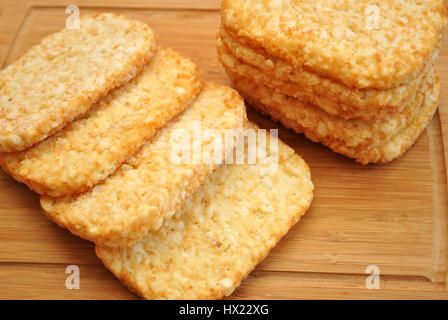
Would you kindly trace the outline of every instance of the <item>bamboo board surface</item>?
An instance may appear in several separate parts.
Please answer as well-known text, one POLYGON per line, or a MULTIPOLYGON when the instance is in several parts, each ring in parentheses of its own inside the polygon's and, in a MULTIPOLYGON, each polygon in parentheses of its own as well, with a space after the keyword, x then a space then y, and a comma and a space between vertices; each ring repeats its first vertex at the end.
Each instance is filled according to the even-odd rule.
MULTIPOLYGON (((312 206, 305 216, 230 297, 236 299, 365 298, 371 299, 404 298, 447 299, 448 225, 447 181, 448 151, 448 38, 445 37, 437 68, 443 87, 440 110, 416 145, 400 159, 388 165, 364 167, 294 133, 248 109, 249 118, 264 128, 279 128, 279 137, 293 148, 309 163, 316 188, 312 206), (366 267, 376 265, 380 271, 380 290, 366 289, 366 267)), ((0 171, 0 299, 132 299, 136 298, 109 273, 95 256, 92 244, 76 237, 47 220, 40 211, 38 196, 0 171), (80 267, 81 281, 79 290, 68 290, 65 285, 67 265, 76 265, 80 267)), ((146 22, 158 33, 161 45, 171 47, 191 57, 197 64, 204 80, 231 84, 218 61, 214 45, 215 35, 220 22, 219 1, 202 0, 186 1, 125 1, 83 0, 77 2, 82 14, 106 11, 119 12, 146 22)), ((13 61, 43 37, 62 28, 66 18, 65 7, 71 3, 63 1, 0 1, 0 62, 4 66, 13 61)))

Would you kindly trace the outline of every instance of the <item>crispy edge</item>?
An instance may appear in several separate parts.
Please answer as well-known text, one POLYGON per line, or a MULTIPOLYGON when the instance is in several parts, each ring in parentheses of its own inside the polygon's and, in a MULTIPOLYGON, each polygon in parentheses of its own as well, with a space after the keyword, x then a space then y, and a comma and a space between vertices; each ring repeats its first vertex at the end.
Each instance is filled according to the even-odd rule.
MULTIPOLYGON (((63 211, 57 212, 51 210, 51 206, 48 206, 48 203, 55 199, 47 196, 41 196, 40 201, 42 210, 47 217, 61 227, 68 229, 70 232, 82 238, 96 243, 101 245, 113 247, 124 245, 129 246, 138 241, 150 231, 154 231, 161 226, 157 221, 157 217, 147 216, 139 217, 132 219, 127 218, 127 225, 116 229, 111 229, 104 233, 100 234, 94 232, 85 224, 79 226, 78 221, 66 217, 67 213, 66 206, 63 211), (134 233, 139 233, 139 238, 129 236, 130 230, 134 233), (123 230, 124 227, 128 228, 123 230)), ((217 165, 212 163, 211 168, 200 170, 195 180, 189 180, 181 199, 176 199, 176 203, 170 203, 174 206, 169 211, 177 210, 189 195, 193 193, 203 182, 211 172, 215 170, 217 165)), ((234 106, 241 104, 242 122, 237 125, 244 129, 247 125, 247 118, 243 100, 237 92, 229 87, 213 83, 208 83, 203 90, 229 90, 229 102, 234 106)), ((160 132, 149 141, 154 141, 161 134, 160 132)), ((138 153, 143 152, 144 146, 138 153)))
MULTIPOLYGON (((431 38, 433 43, 432 48, 421 49, 407 56, 412 57, 414 61, 423 63, 417 63, 410 65, 402 60, 395 61, 394 64, 398 64, 401 72, 391 72, 380 77, 376 74, 370 74, 370 79, 365 77, 361 77, 358 72, 341 77, 342 72, 346 67, 344 62, 340 61, 339 66, 333 70, 329 69, 328 65, 333 65, 331 59, 335 58, 332 57, 328 60, 320 56, 316 59, 309 61, 305 61, 305 55, 300 50, 304 43, 285 44, 283 39, 272 38, 272 31, 268 38, 263 34, 255 34, 248 28, 246 20, 240 16, 243 9, 237 6, 242 1, 228 0, 223 0, 221 8, 221 19, 222 23, 230 34, 241 42, 254 48, 263 49, 273 56, 287 61, 298 68, 306 67, 306 69, 320 75, 334 80, 343 83, 349 87, 362 89, 369 88, 385 89, 405 84, 422 72, 425 67, 424 61, 430 55, 430 51, 442 37, 442 33, 447 27, 448 9, 444 1, 439 0, 437 6, 434 7, 441 17, 441 24, 438 28, 438 33, 431 38), (295 48, 294 52, 291 51, 291 45, 295 48)), ((252 21, 255 17, 253 16, 248 20, 252 21)), ((381 66, 378 66, 377 70, 381 70, 381 66)), ((358 68, 358 71, 363 69, 358 68)))
MULTIPOLYGON (((22 143, 12 143, 10 138, 4 140, 0 135, 0 153, 21 151, 43 140, 52 135, 62 128, 68 123, 74 120, 85 113, 90 107, 111 90, 124 84, 134 77, 151 59, 156 50, 158 41, 157 36, 147 25, 139 21, 127 18, 126 16, 114 13, 108 13, 106 14, 128 20, 134 24, 138 22, 146 33, 144 38, 148 40, 149 46, 147 51, 133 56, 132 60, 128 62, 128 67, 123 69, 124 71, 111 81, 108 84, 103 90, 99 90, 83 101, 78 101, 78 108, 74 108, 70 113, 65 112, 61 114, 61 117, 58 126, 50 126, 44 121, 39 127, 39 134, 35 136, 28 136, 26 131, 19 134, 13 134, 13 136, 18 137, 22 143)), ((101 17, 107 13, 99 13, 88 15, 81 18, 81 19, 101 17)), ((48 38, 53 35, 49 35, 41 40, 41 43, 48 38)), ((18 58, 13 64, 22 59, 18 58)), ((9 133, 7 137, 12 136, 9 133)))
MULTIPOLYGON (((289 154, 285 162, 291 163, 296 169, 302 171, 304 178, 310 180, 310 188, 307 192, 309 202, 300 208, 300 211, 293 215, 288 224, 280 230, 272 235, 274 240, 272 245, 263 244, 262 252, 253 258, 250 270, 235 270, 233 275, 235 279, 233 287, 226 293, 222 291, 210 290, 208 295, 197 296, 196 298, 205 300, 220 299, 231 294, 241 283, 264 259, 270 252, 288 232, 293 226, 299 222, 301 217, 306 213, 312 203, 313 197, 314 186, 311 179, 311 172, 308 164, 293 150, 279 139, 279 150, 282 149, 285 154, 289 154)), ((108 270, 113 274, 132 292, 146 299, 169 299, 169 297, 162 297, 148 294, 145 289, 138 285, 134 274, 121 270, 115 270, 113 264, 108 257, 118 248, 113 248, 103 247, 96 245, 95 250, 96 255, 103 263, 108 270)), ((259 128, 251 122, 250 127, 255 128, 259 128)))
MULTIPOLYGON (((14 153, 7 153, 2 156, 0 154, 0 167, 17 181, 25 184, 32 190, 41 195, 47 195, 51 197, 59 197, 84 193, 113 173, 113 172, 108 172, 108 174, 97 181, 93 181, 87 182, 83 185, 78 185, 59 183, 52 183, 45 179, 34 179, 25 174, 19 173, 21 160, 13 159, 14 155, 21 158, 26 158, 26 152, 40 145, 38 144, 25 150, 14 153)), ((195 66, 196 70, 195 77, 195 87, 192 88, 190 96, 183 102, 183 106, 178 113, 180 113, 190 105, 199 93, 202 85, 199 78, 197 67, 195 66)), ((131 156, 132 154, 140 149, 141 145, 139 145, 122 157, 120 164, 116 167, 114 171, 118 168, 121 163, 131 156)), ((165 50, 171 54, 174 53, 180 57, 193 63, 190 58, 187 57, 170 49, 159 48, 165 50)), ((46 139, 59 139, 59 136, 52 136, 46 139)), ((108 99, 108 94, 104 98, 108 99)), ((79 120, 83 120, 82 116, 79 120)), ((152 135, 146 138, 151 138, 152 135)), ((119 91, 121 88, 117 88, 119 91)), ((153 134, 156 134, 156 130, 153 134)))
POLYGON ((325 78, 303 69, 297 69, 282 60, 272 56, 260 49, 251 48, 239 42, 226 32, 225 27, 221 25, 221 30, 217 33, 216 45, 220 57, 232 55, 238 65, 246 64, 252 67, 249 71, 256 70, 263 74, 267 74, 267 77, 255 76, 254 80, 266 86, 273 86, 289 95, 316 105, 330 114, 339 116, 345 119, 361 118, 367 121, 382 119, 393 113, 402 111, 406 108, 416 89, 420 86, 425 74, 430 71, 438 55, 440 42, 426 62, 425 66, 417 77, 404 85, 386 90, 372 89, 352 89, 330 79, 325 78))
POLYGON ((281 123, 287 128, 304 135, 313 142, 319 142, 331 149, 333 151, 353 159, 363 165, 372 163, 383 164, 388 163, 402 156, 418 139, 424 131, 431 120, 437 109, 440 95, 440 81, 436 74, 434 84, 432 89, 428 90, 427 94, 414 123, 403 129, 389 140, 386 144, 376 147, 353 148, 347 147, 343 141, 329 137, 321 137, 316 131, 309 128, 305 128, 295 121, 288 118, 278 110, 274 110, 268 106, 262 104, 248 96, 243 95, 247 102, 261 113, 275 121, 281 123), (400 139, 405 142, 399 142, 400 139))
POLYGON ((391 115, 390 119, 381 120, 371 123, 358 119, 345 120, 338 117, 329 115, 315 106, 303 102, 294 97, 290 97, 267 87, 253 82, 251 79, 237 75, 228 70, 226 70, 230 78, 236 86, 248 100, 254 101, 258 104, 269 106, 270 113, 282 113, 284 118, 300 123, 302 127, 315 132, 322 139, 332 139, 336 141, 342 141, 346 147, 358 150, 380 146, 386 143, 407 126, 412 124, 425 98, 426 90, 431 90, 434 82, 434 74, 433 70, 425 77, 425 81, 410 104, 406 112, 391 115), (381 127, 390 127, 389 120, 394 119, 397 124, 394 129, 387 132, 382 131, 381 127), (263 101, 265 97, 263 95, 272 97, 269 103, 263 101), (303 117, 294 113, 295 108, 299 114, 303 110, 303 117), (353 130, 359 126, 359 130, 353 130))

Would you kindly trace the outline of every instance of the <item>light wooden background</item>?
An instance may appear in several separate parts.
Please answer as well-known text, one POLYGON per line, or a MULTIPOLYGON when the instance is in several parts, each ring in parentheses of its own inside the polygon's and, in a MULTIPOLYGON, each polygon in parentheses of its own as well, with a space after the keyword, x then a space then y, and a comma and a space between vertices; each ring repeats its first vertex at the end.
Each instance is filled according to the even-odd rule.
MULTIPOLYGON (((440 109, 426 132, 411 150, 400 159, 388 165, 363 167, 318 145, 311 142, 258 115, 249 108, 249 117, 263 128, 280 128, 279 137, 294 148, 310 165, 316 189, 313 205, 302 220, 280 243, 257 269, 242 284, 230 298, 239 299, 289 299, 312 298, 370 299, 401 298, 447 299, 448 225, 447 181, 448 139, 448 40, 446 37, 437 68, 441 77, 443 88, 440 109), (378 266, 381 273, 379 290, 366 290, 366 268, 370 265, 378 266)), ((47 220, 40 211, 37 195, 0 172, 0 299, 137 299, 106 270, 94 254, 93 245, 74 236, 47 220), (65 289, 66 267, 72 264, 79 265, 81 273, 81 290, 69 290, 65 289)), ((216 57, 214 41, 220 20, 218 0, 164 0, 142 1, 98 0, 58 1, 0 0, 0 62, 4 66, 13 61, 44 36, 63 27, 66 18, 65 7, 69 4, 79 5, 82 14, 105 11, 116 11, 147 22, 160 35, 160 44, 171 47, 193 58, 198 65, 204 79, 230 84, 216 57)))

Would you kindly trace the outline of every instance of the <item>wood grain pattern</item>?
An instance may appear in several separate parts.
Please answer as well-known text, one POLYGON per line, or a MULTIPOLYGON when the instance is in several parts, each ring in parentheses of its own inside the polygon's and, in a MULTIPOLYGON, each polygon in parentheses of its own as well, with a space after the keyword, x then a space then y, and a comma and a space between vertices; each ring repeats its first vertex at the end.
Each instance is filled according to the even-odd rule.
MULTIPOLYGON (((447 166, 448 102, 444 94, 448 89, 448 41, 446 37, 437 67, 441 77, 443 89, 440 110, 425 133, 411 150, 400 159, 388 165, 363 167, 264 118, 248 108, 249 118, 264 128, 279 128, 279 137, 294 148, 310 165, 316 189, 313 205, 302 220, 280 243, 230 298, 244 299, 353 298, 433 298, 448 299, 447 283, 448 239, 447 166), (381 273, 381 290, 367 290, 365 268, 371 264, 379 266, 381 273)), ((130 293, 105 269, 94 255, 93 245, 74 236, 50 222, 41 214, 37 196, 26 188, 0 172, 0 298, 116 299, 137 298, 130 293), (79 265, 81 272, 81 290, 67 290, 65 286, 65 267, 71 264, 79 265)), ((159 34, 161 45, 169 46, 191 57, 198 64, 203 80, 231 84, 217 58, 214 42, 220 21, 219 1, 197 0, 186 2, 181 0, 131 1, 77 0, 82 14, 104 11, 116 11, 144 21, 159 34)), ((0 60, 3 66, 12 62, 43 37, 62 28, 66 18, 65 7, 69 2, 50 0, 36 2, 22 0, 12 2, 0 0, 0 60)))

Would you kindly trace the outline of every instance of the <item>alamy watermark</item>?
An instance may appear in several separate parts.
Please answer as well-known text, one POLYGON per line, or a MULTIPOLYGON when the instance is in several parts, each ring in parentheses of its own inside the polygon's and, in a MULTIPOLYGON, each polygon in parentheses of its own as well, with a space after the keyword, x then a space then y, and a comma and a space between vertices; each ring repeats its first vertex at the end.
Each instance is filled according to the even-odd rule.
POLYGON ((74 5, 70 5, 66 7, 66 14, 69 15, 66 19, 65 24, 66 28, 69 29, 79 29, 80 27, 80 11, 78 6, 74 5))
POLYGON ((269 130, 269 135, 266 129, 232 129, 222 130, 203 128, 201 121, 194 121, 191 129, 178 129, 173 131, 170 138, 171 152, 170 159, 173 164, 249 164, 258 164, 269 165, 270 170, 274 172, 278 169, 278 129, 273 129, 269 130))
POLYGON ((381 12, 379 7, 375 5, 370 5, 365 9, 365 13, 367 17, 366 22, 366 29, 369 30, 379 30, 380 26, 380 18, 381 18, 380 14, 381 12))
POLYGON ((76 265, 70 265, 66 267, 66 274, 70 274, 69 275, 66 279, 65 286, 66 284, 66 289, 73 290, 79 290, 80 288, 80 270, 78 266, 76 265))
POLYGON ((366 268, 365 273, 370 275, 366 278, 366 280, 365 284, 367 289, 380 289, 380 270, 378 266, 374 265, 371 265, 366 268))

